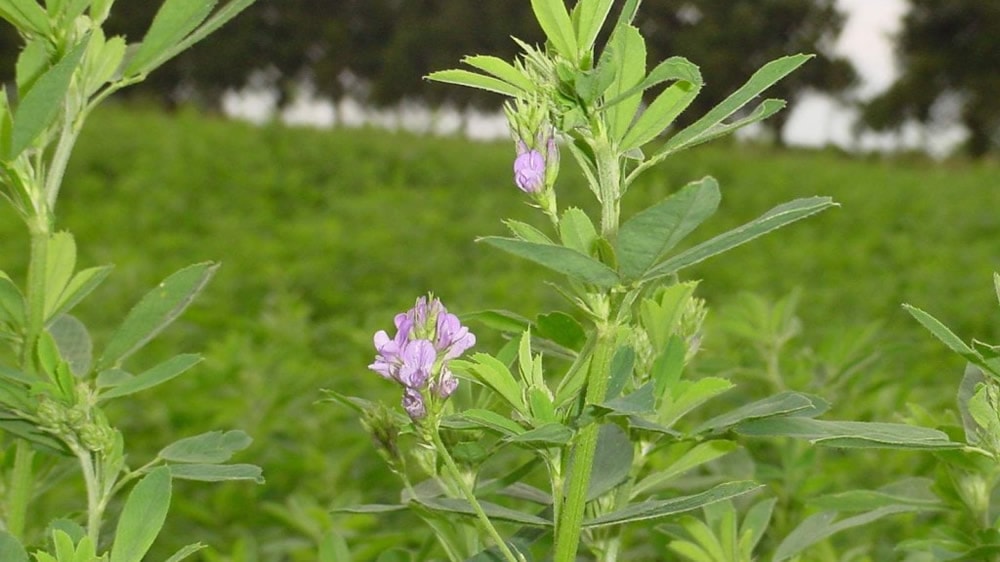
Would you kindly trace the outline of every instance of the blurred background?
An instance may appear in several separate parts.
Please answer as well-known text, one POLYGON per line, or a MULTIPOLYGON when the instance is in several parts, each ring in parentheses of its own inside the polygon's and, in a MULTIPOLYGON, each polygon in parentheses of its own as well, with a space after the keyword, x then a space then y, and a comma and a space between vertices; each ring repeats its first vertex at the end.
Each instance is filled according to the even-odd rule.
MULTIPOLYGON (((835 145, 849 150, 918 149, 942 156, 956 150, 978 157, 996 149, 1000 117, 998 90, 1000 2, 976 0, 651 0, 644 2, 641 26, 653 61, 679 54, 699 64, 710 81, 690 114, 696 115, 720 100, 762 63, 787 53, 814 52, 819 57, 772 91, 791 102, 791 109, 771 121, 764 132, 775 142, 811 146, 835 145)), ((510 35, 534 43, 541 39, 528 2, 513 1, 480 3, 457 0, 260 0, 235 22, 164 68, 128 94, 170 105, 195 104, 259 122, 277 117, 293 122, 323 126, 371 123, 444 133, 461 129, 473 137, 504 135, 496 98, 487 94, 427 83, 420 78, 431 71, 456 66, 464 54, 491 53, 510 58, 516 51, 510 35)), ((108 25, 111 31, 139 40, 158 6, 156 2, 121 1, 108 25)), ((12 69, 17 37, 6 27, 0 40, 5 69, 12 69)))
MULTIPOLYGON (((267 485, 180 483, 155 560, 194 540, 211 545, 199 555, 204 562, 315 562, 317 545, 332 536, 347 542, 357 560, 372 560, 391 547, 420 548, 430 537, 411 515, 345 515, 332 512, 336 506, 398 501, 399 483, 380 461, 352 412, 320 401, 322 387, 397 404, 398 391, 366 368, 374 354, 370 336, 431 289, 456 313, 504 307, 527 317, 566 306, 539 268, 474 244, 475 236, 503 234, 506 216, 548 229, 511 182, 513 148, 498 113, 499 98, 422 80, 429 71, 457 67, 465 54, 515 55, 514 36, 534 44, 542 39, 526 0, 259 0, 246 13, 95 113, 82 134, 61 195, 58 225, 76 234, 82 267, 114 262, 115 273, 78 312, 99 345, 144 292, 177 268, 206 259, 224 264, 200 301, 134 361, 137 369, 180 351, 203 351, 207 360, 193 372, 112 412, 138 465, 172 440, 213 429, 236 428, 250 432, 256 443, 237 460, 264 466, 267 485)), ((790 108, 753 132, 683 152, 638 181, 624 201, 624 214, 644 208, 708 173, 723 186, 721 210, 692 239, 699 242, 798 196, 831 195, 841 206, 689 270, 710 306, 704 345, 692 373, 728 376, 739 384, 738 402, 789 388, 818 394, 833 402, 830 419, 904 421, 921 409, 947 417, 964 367, 899 308, 906 301, 931 312, 966 339, 1000 340, 992 273, 1000 269, 1000 0, 644 0, 636 22, 648 41, 650 64, 681 54, 700 66, 707 85, 681 121, 698 118, 770 59, 801 51, 819 55, 768 93, 791 101, 790 108)), ((808 512, 808 497, 855 487, 874 487, 926 469, 932 461, 916 454, 845 454, 802 447, 780 451, 747 442, 755 462, 737 463, 778 493, 783 514, 763 544, 773 546, 808 512)), ((870 556, 830 560, 890 560, 897 541, 928 534, 927 520, 911 519, 829 540, 828 550, 870 556)), ((23 280, 28 238, 12 209, 0 208, 0 269, 23 280)), ((117 0, 108 29, 139 41, 160 3, 147 0, 117 0)), ((560 205, 596 208, 581 176, 567 157, 558 187, 560 205)), ((37 518, 76 509, 73 476, 38 498, 37 518)), ((0 80, 11 81, 19 41, 8 26, 0 26, 0 80)), ((475 326, 479 351, 494 352, 503 340, 484 326, 475 326)), ((651 531, 635 540, 664 541, 651 531)))

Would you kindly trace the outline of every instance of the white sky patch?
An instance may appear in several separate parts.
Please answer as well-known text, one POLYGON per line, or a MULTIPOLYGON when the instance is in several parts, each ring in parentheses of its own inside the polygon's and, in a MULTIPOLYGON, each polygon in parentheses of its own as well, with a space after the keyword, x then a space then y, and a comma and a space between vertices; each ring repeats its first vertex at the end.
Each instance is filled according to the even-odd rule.
MULTIPOLYGON (((223 98, 223 110, 231 116, 260 124, 276 117, 289 124, 327 128, 335 126, 357 127, 371 125, 394 129, 401 128, 421 133, 450 134, 460 131, 470 139, 489 140, 509 137, 503 113, 484 113, 473 109, 457 110, 453 107, 431 109, 420 103, 405 102, 394 108, 378 109, 369 108, 348 97, 332 104, 329 99, 317 96, 311 86, 304 83, 290 105, 278 112, 276 97, 265 73, 251 78, 246 88, 226 93, 223 98)), ((960 127, 937 128, 929 134, 916 124, 908 124, 901 132, 887 134, 855 133, 858 111, 826 95, 811 92, 803 96, 787 110, 791 112, 783 134, 789 145, 820 147, 833 144, 850 150, 889 150, 901 148, 926 148, 934 155, 943 155, 964 138, 964 129, 960 127)), ((849 58, 859 73, 861 83, 851 97, 860 100, 870 99, 890 86, 898 74, 892 43, 892 36, 899 31, 908 6, 907 0, 838 0, 838 6, 848 16, 835 48, 836 52, 849 58)), ((753 130, 741 136, 753 137, 753 130)))
POLYGON ((902 18, 908 7, 905 0, 838 0, 838 6, 849 16, 836 45, 836 51, 850 58, 861 76, 863 82, 858 95, 864 99, 883 91, 894 81, 898 71, 891 41, 893 36, 901 30, 902 18))

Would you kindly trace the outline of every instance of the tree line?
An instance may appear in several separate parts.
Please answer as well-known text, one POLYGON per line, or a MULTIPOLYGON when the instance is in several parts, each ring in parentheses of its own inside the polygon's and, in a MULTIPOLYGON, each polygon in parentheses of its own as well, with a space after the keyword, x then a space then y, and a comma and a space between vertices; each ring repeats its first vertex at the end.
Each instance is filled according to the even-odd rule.
MULTIPOLYGON (((434 106, 445 103, 482 108, 497 107, 498 99, 482 92, 427 83, 422 77, 433 70, 453 67, 464 53, 489 53, 510 59, 519 49, 510 36, 535 44, 543 41, 527 0, 480 1, 464 0, 259 0, 236 21, 161 69, 132 93, 170 104, 194 102, 213 107, 227 89, 241 89, 254 71, 271 76, 280 100, 289 101, 301 84, 308 81, 318 94, 337 100, 348 94, 374 106, 389 106, 406 99, 419 99, 434 106)), ((808 52, 818 55, 802 71, 779 83, 770 94, 793 101, 809 91, 825 93, 847 102, 859 78, 850 61, 834 53, 834 45, 844 25, 845 15, 837 9, 836 0, 645 0, 641 27, 652 61, 681 54, 700 66, 708 84, 687 115, 695 117, 720 101, 765 62, 786 54, 808 52)), ((863 105, 863 124, 877 130, 894 130, 909 120, 927 123, 941 120, 943 107, 959 107, 955 116, 969 131, 968 152, 979 156, 1000 147, 1000 36, 1000 2, 973 0, 908 0, 911 6, 896 45, 903 73, 887 92, 863 105)), ((151 21, 160 2, 118 0, 108 30, 138 41, 151 21)), ((12 75, 18 40, 9 25, 0 29, 0 59, 5 83, 12 75)), ((768 124, 776 134, 781 130, 789 113, 783 112, 768 124)))

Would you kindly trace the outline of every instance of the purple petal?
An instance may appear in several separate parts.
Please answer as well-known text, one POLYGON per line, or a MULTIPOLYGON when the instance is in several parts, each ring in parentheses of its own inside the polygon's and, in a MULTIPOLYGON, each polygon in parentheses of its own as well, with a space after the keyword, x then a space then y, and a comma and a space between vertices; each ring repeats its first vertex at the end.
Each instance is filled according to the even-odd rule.
POLYGON ((520 155, 515 159, 513 167, 516 185, 523 191, 527 193, 536 193, 541 190, 544 184, 545 174, 545 160, 542 154, 536 150, 531 150, 520 155))
POLYGON ((430 375, 431 369, 436 359, 437 355, 432 342, 425 340, 413 340, 404 347, 401 354, 402 364, 399 370, 398 379, 401 383, 410 388, 421 388, 425 386, 430 375))
POLYGON ((458 385, 458 380, 447 368, 443 368, 439 379, 434 386, 433 390, 440 398, 445 399, 449 397, 454 392, 458 385))
POLYGON ((476 340, 475 336, 465 326, 461 325, 460 321, 456 315, 450 314, 445 314, 439 317, 438 322, 436 344, 437 351, 444 353, 444 360, 455 358, 459 356, 474 345, 476 340))
POLYGON ((416 421, 426 416, 426 407, 422 396, 420 392, 414 389, 406 388, 402 398, 402 405, 412 420, 416 421))

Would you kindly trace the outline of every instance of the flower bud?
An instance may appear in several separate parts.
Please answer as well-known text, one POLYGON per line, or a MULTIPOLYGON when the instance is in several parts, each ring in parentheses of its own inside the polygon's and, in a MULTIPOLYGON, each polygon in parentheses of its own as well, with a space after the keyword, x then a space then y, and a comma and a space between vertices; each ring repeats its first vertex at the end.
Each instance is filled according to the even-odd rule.
POLYGON ((91 451, 98 452, 110 449, 114 444, 114 434, 112 429, 104 424, 90 422, 86 422, 79 428, 78 433, 80 439, 84 446, 91 451))
POLYGON ((43 396, 40 400, 36 413, 42 426, 51 429, 56 429, 61 427, 68 421, 67 408, 61 404, 47 396, 43 396))
POLYGON ((532 194, 541 192, 545 186, 546 172, 546 161, 541 153, 533 149, 527 149, 523 142, 518 142, 518 153, 513 166, 515 183, 523 192, 532 194))

